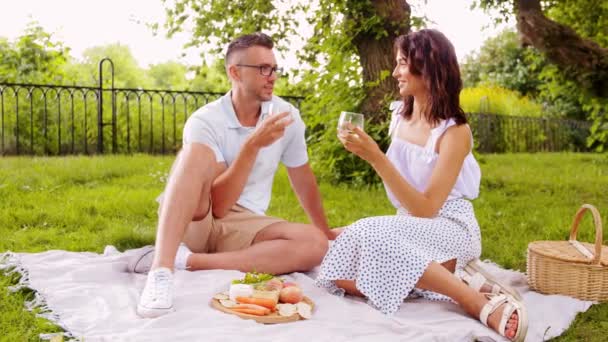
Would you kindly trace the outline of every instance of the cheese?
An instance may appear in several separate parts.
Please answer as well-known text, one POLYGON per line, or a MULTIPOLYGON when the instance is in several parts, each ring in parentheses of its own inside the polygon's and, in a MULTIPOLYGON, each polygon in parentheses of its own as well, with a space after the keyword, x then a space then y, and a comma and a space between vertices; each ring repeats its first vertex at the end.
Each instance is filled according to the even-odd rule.
POLYGON ((254 291, 252 286, 251 285, 243 284, 231 284, 229 291, 229 299, 233 301, 236 301, 236 297, 251 297, 254 291))
POLYGON ((278 302, 279 298, 279 291, 269 291, 253 290, 253 292, 250 296, 254 298, 259 298, 270 299, 276 302, 278 302))

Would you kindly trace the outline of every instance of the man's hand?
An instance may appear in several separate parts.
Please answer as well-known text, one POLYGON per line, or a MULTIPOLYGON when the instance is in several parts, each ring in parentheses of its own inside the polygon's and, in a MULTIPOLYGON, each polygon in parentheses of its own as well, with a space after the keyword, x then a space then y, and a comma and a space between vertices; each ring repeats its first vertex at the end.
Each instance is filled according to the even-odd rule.
POLYGON ((259 149, 271 145, 283 136, 285 131, 285 128, 293 122, 289 112, 285 112, 267 117, 255 130, 253 134, 248 138, 247 143, 254 148, 259 149))

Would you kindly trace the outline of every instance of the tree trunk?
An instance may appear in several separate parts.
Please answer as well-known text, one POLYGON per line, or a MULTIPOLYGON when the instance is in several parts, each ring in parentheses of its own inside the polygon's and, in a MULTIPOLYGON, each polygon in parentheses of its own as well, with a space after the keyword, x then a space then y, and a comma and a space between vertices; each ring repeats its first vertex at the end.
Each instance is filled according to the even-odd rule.
POLYGON ((352 0, 359 5, 349 6, 348 20, 359 23, 353 26, 359 31, 354 32, 353 41, 358 53, 363 71, 363 80, 366 86, 366 96, 361 105, 360 111, 371 116, 375 122, 383 120, 383 100, 387 97, 394 99, 398 98, 397 83, 391 75, 395 64, 393 52, 393 44, 396 37, 409 32, 411 8, 405 0, 371 0, 368 7, 361 9, 361 1, 352 0), (374 15, 380 17, 379 23, 365 30, 360 28, 367 25, 361 25, 362 21, 367 20, 374 15), (387 34, 378 34, 383 31, 387 34))
POLYGON ((596 96, 603 97, 608 97, 608 49, 603 48, 591 40, 582 38, 571 28, 548 19, 542 12, 540 0, 515 0, 515 11, 517 18, 517 28, 524 44, 531 45, 546 55, 549 60, 562 68, 585 90, 596 96))

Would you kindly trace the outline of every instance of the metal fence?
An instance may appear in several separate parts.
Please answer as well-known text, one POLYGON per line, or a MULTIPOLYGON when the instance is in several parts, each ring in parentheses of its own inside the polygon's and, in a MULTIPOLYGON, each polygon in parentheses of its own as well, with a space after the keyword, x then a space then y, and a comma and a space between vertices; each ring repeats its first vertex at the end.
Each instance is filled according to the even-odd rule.
MULTIPOLYGON (((98 87, 36 84, 0 83, 0 155, 59 155, 80 154, 131 153, 135 152, 159 154, 176 152, 180 147, 183 127, 189 115, 198 108, 224 95, 223 93, 153 89, 114 88, 114 74, 112 61, 104 58, 99 65, 99 82, 98 87), (104 83, 103 64, 108 62, 111 69, 111 79, 104 83), (109 88, 103 86, 110 82, 109 88)), ((303 98, 287 96, 283 98, 295 105, 299 106, 303 98)))
POLYGON ((587 139, 590 134, 591 122, 578 120, 555 118, 524 117, 474 113, 468 115, 469 120, 474 136, 476 150, 483 153, 530 152, 548 152, 571 151, 581 152, 590 150, 587 146, 587 139))
MULTIPOLYGON (((220 97, 222 93, 149 89, 114 88, 113 64, 111 60, 105 59, 99 63, 99 83, 97 87, 7 83, 0 83, 0 155, 56 155, 79 154, 128 153, 138 152, 159 154, 173 153, 180 148, 183 127, 189 115, 201 106, 220 97), (104 87, 103 64, 108 62, 112 72, 109 87, 104 87)), ((586 151, 586 141, 591 126, 589 122, 572 120, 505 116, 488 114, 469 114, 478 152, 485 152, 586 151)), ((286 100, 300 108, 303 98, 286 96, 286 100)))

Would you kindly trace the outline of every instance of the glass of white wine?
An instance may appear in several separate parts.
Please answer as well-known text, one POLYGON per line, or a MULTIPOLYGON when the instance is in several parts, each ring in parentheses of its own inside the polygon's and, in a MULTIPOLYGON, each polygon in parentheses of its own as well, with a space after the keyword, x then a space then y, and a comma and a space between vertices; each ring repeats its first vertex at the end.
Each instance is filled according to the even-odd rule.
POLYGON ((340 115, 338 125, 338 131, 346 131, 351 132, 355 127, 359 127, 362 131, 364 128, 364 115, 359 113, 343 111, 340 115))
POLYGON ((288 120, 292 118, 291 107, 289 104, 276 104, 271 102, 268 107, 268 116, 272 116, 285 112, 289 112, 289 115, 284 119, 282 120, 288 120))

